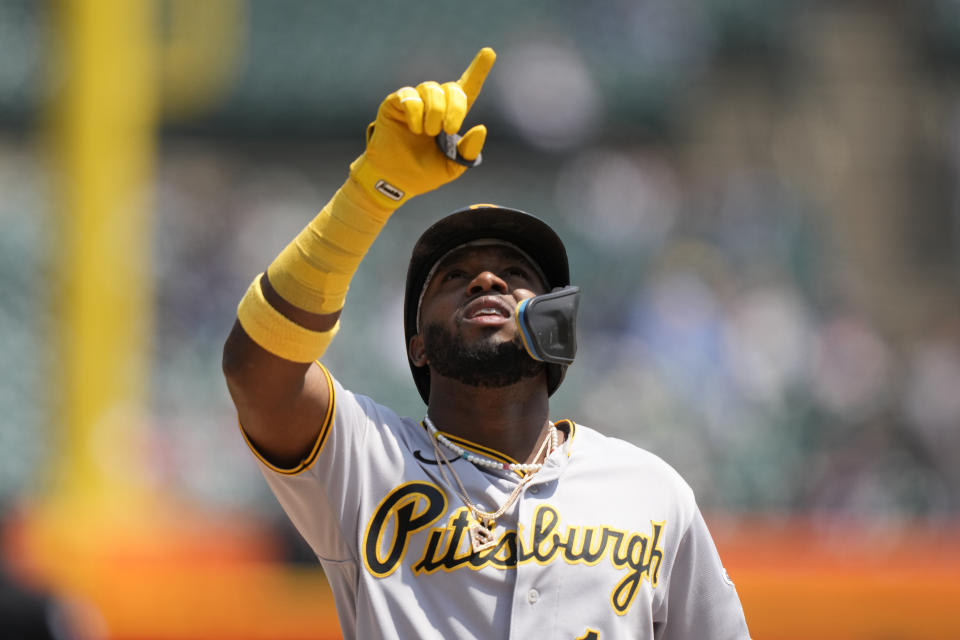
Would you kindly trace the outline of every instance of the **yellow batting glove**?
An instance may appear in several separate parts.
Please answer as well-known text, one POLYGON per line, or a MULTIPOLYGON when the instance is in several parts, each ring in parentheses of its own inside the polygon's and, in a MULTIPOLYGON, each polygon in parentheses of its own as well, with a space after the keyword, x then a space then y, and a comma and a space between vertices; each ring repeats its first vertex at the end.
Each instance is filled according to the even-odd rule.
POLYGON ((477 97, 496 58, 495 52, 489 47, 480 50, 458 81, 440 84, 431 80, 415 87, 404 87, 390 94, 381 104, 375 121, 368 127, 366 151, 350 166, 350 177, 358 183, 379 203, 394 209, 411 197, 425 193, 457 178, 479 157, 486 137, 486 128, 482 125, 473 126, 460 138, 455 137, 477 97), (438 140, 446 146, 442 151, 438 140))

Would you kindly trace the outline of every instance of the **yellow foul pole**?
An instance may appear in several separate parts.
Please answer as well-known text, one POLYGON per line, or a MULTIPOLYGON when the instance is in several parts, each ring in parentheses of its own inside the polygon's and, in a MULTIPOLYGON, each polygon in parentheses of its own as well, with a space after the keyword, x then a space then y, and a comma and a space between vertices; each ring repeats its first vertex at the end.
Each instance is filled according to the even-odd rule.
POLYGON ((163 6, 155 0, 56 0, 52 7, 51 101, 44 133, 56 194, 56 213, 45 248, 51 253, 56 276, 52 292, 56 332, 51 341, 58 356, 47 393, 55 412, 47 498, 25 521, 24 554, 57 592, 69 593, 92 604, 116 637, 182 637, 198 613, 190 594, 197 574, 185 573, 184 558, 198 557, 194 535, 181 535, 182 508, 151 487, 148 415, 154 308, 152 191, 161 85, 167 88, 167 108, 187 116, 213 101, 229 82, 221 76, 232 70, 220 46, 227 40, 229 52, 237 51, 239 18, 228 0, 169 0, 163 6), (171 10, 171 44, 162 51, 158 42, 156 10, 164 7, 171 10), (191 21, 190 6, 209 22, 228 26, 204 30, 191 21), (149 572, 180 563, 173 592, 167 575, 149 572), (168 616, 172 597, 183 615, 168 616), (181 35, 188 24, 190 37, 181 35), (156 601, 168 603, 157 610, 156 601))
POLYGON ((59 431, 52 489, 55 510, 82 513, 92 520, 132 515, 146 505, 145 457, 141 447, 147 411, 149 361, 153 311, 151 186, 154 164, 157 105, 154 4, 151 0, 60 0, 54 15, 59 50, 53 60, 54 94, 47 137, 51 145, 57 194, 56 236, 50 238, 50 247, 57 259, 58 286, 54 288, 59 359, 51 394, 58 399, 55 424, 59 431))

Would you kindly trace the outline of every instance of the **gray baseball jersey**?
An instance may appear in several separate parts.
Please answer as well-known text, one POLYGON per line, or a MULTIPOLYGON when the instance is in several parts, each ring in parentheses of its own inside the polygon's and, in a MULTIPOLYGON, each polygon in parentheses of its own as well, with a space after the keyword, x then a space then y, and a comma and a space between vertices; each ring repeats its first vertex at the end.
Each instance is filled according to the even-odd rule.
MULTIPOLYGON (((512 508, 497 520, 494 547, 474 553, 467 534, 468 512, 457 492, 441 475, 429 433, 419 421, 403 417, 363 396, 349 392, 327 373, 333 401, 312 453, 294 469, 279 469, 256 455, 270 488, 321 562, 333 591, 343 634, 346 639, 415 638, 536 638, 596 640, 638 638, 739 640, 749 638, 739 598, 724 569, 689 487, 672 468, 653 454, 570 421, 556 422, 567 438, 529 482, 512 508)), ((492 512, 503 504, 522 477, 516 472, 487 470, 446 452, 471 501, 492 512)), ((482 455, 507 460, 495 452, 446 433, 457 444, 482 455)))

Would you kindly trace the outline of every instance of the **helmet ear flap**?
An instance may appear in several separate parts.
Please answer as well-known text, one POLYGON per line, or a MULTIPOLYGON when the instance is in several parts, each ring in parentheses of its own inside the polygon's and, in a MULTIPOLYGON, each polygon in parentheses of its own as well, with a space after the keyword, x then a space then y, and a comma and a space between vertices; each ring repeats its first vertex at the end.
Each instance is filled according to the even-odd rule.
POLYGON ((569 366, 573 361, 577 351, 576 336, 576 321, 579 304, 580 288, 575 286, 558 287, 552 292, 523 300, 517 307, 515 318, 522 337, 525 349, 533 359, 551 364, 569 366))

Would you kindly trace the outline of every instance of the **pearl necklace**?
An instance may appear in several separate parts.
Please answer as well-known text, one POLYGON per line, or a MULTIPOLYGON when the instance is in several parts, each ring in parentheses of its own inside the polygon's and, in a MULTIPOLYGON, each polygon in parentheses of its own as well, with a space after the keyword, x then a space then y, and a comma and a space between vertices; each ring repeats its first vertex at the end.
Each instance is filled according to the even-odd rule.
MULTIPOLYGON (((534 477, 533 473, 543 467, 541 462, 528 465, 508 465, 473 455, 442 436, 426 416, 424 420, 433 436, 431 442, 438 460, 438 467, 445 484, 458 495, 472 516, 468 529, 469 540, 474 554, 495 547, 497 543, 493 533, 496 528, 496 520, 512 506, 524 488, 534 477), (444 444, 468 460, 475 458, 486 462, 485 466, 492 468, 517 470, 512 467, 536 467, 519 482, 505 502, 495 512, 488 512, 481 509, 469 499, 465 486, 438 444, 446 440, 444 444), (455 488, 446 475, 444 467, 448 468, 456 483, 455 488)), ((538 460, 542 455, 544 460, 559 446, 556 426, 551 422, 549 436, 545 439, 533 459, 538 460), (546 449, 549 441, 550 448, 546 449)))
MULTIPOLYGON (((428 416, 424 416, 424 422, 431 436, 458 455, 479 466, 499 470, 505 470, 524 473, 535 473, 543 467, 543 462, 525 463, 505 463, 475 454, 461 447, 439 432, 428 416)), ((554 423, 550 422, 548 437, 550 442, 550 447, 544 459, 560 446, 558 432, 554 423)))

